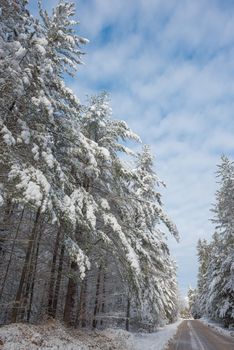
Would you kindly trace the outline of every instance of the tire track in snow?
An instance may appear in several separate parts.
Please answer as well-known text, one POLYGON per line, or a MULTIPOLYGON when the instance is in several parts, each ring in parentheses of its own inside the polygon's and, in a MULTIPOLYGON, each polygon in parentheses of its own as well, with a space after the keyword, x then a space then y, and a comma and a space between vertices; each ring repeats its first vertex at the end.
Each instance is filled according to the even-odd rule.
POLYGON ((199 336, 196 331, 192 325, 190 321, 188 321, 187 324, 190 332, 191 338, 191 340, 192 350, 209 350, 200 339, 199 336), (195 341, 195 345, 193 341, 193 339, 195 341))

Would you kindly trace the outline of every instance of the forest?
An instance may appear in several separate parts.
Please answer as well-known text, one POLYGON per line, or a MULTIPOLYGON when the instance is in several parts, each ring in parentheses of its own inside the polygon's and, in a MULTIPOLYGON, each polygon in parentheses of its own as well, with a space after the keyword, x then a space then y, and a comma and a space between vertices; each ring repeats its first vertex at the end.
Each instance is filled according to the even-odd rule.
MULTIPOLYGON (((179 318, 180 307, 176 263, 170 253, 167 238, 173 235, 176 245, 180 238, 177 226, 165 210, 161 193, 165 185, 156 172, 157 165, 149 145, 142 144, 140 137, 122 120, 116 119, 112 112, 110 94, 104 91, 88 97, 86 103, 82 103, 70 87, 71 82, 79 84, 79 68, 85 60, 85 47, 90 42, 77 34, 79 28, 74 3, 60 1, 50 15, 43 7, 39 0, 39 17, 34 17, 30 12, 26 0, 0 0, 0 246, 0 325, 21 322, 38 323, 53 319, 75 328, 102 329, 114 327, 130 330, 141 330, 154 331, 158 327, 175 322, 179 318)), ((197 288, 188 290, 189 310, 194 318, 206 317, 212 320, 220 321, 227 327, 232 327, 234 319, 234 163, 223 155, 217 171, 218 187, 211 215, 214 226, 214 234, 210 242, 200 238, 197 247, 199 266, 197 288)))
POLYGON ((89 41, 77 35, 74 4, 60 2, 50 15, 39 5, 40 18, 34 18, 30 13, 24 0, 7 1, 1 0, 0 47, 0 104, 1 114, 0 124, 1 161, 0 180, 1 229, 0 246, 0 290, 1 324, 24 321, 37 322, 51 317, 63 321, 69 326, 103 328, 111 324, 125 328, 138 327, 149 329, 176 320, 178 312, 176 267, 166 243, 166 234, 172 234, 178 241, 179 235, 175 225, 164 210, 159 188, 164 185, 154 170, 154 161, 149 146, 143 144, 141 152, 135 152, 131 144, 141 142, 139 136, 134 133, 124 121, 113 119, 110 98, 106 92, 90 97, 86 105, 82 105, 71 89, 67 85, 66 81, 73 78, 83 58, 83 47, 89 41))

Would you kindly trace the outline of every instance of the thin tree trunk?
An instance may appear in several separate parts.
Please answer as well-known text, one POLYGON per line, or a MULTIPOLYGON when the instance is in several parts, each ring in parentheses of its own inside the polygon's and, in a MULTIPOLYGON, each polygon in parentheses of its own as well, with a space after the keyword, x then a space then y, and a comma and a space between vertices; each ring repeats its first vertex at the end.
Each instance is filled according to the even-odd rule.
POLYGON ((25 282, 27 274, 28 269, 28 265, 30 261, 33 245, 36 237, 37 229, 38 224, 40 215, 40 207, 37 211, 33 227, 32 232, 29 238, 29 241, 25 258, 23 268, 21 274, 20 282, 18 288, 16 295, 15 301, 12 308, 11 321, 14 324, 17 320, 18 310, 20 305, 23 289, 25 282))
MULTIPOLYGON (((64 315, 63 319, 65 323, 70 325, 74 324, 73 316, 73 312, 75 303, 75 297, 77 289, 77 282, 74 278, 74 276, 70 276, 69 279, 67 288, 67 292, 65 305, 64 310, 64 315)), ((71 266, 70 266, 72 274, 76 272, 77 270, 77 263, 73 262, 71 262, 71 266)))
POLYGON ((92 324, 93 328, 96 328, 97 325, 96 316, 98 312, 99 303, 100 291, 100 283, 101 275, 102 265, 100 264, 98 271, 97 281, 96 286, 96 290, 95 303, 93 316, 93 320, 92 324))
POLYGON ((13 209, 13 207, 11 199, 8 198, 6 203, 5 212, 4 210, 3 224, 7 223, 9 220, 11 216, 13 209))
POLYGON ((54 318, 55 318, 57 310, 57 307, 59 295, 61 283, 62 274, 64 257, 64 252, 65 248, 64 244, 62 244, 59 261, 58 272, 57 277, 54 294, 53 301, 51 316, 54 318))
MULTIPOLYGON (((105 300, 106 294, 105 296, 106 292, 105 288, 106 280, 106 274, 104 271, 103 276, 103 283, 102 294, 101 309, 101 313, 104 314, 105 310, 105 300)), ((102 326, 103 322, 103 319, 101 319, 100 323, 102 326)))
POLYGON ((61 228, 60 226, 57 232, 56 239, 54 247, 52 262, 51 269, 49 286, 48 295, 48 307, 47 311, 49 316, 53 316, 53 302, 55 285, 55 281, 56 277, 55 278, 56 268, 56 264, 59 246, 61 233, 61 228))
POLYGON ((127 303, 126 318, 126 330, 129 331, 130 319, 130 296, 128 295, 127 303))
POLYGON ((39 249, 42 232, 42 228, 41 226, 37 242, 36 251, 33 267, 33 271, 31 284, 29 294, 30 292, 29 308, 28 306, 27 315, 27 321, 29 322, 31 314, 32 305, 34 292, 35 281, 37 268, 38 261, 39 249))
POLYGON ((86 327, 86 299, 87 281, 87 277, 85 277, 83 281, 82 280, 80 295, 79 305, 78 322, 78 326, 81 327, 86 327))
MULTIPOLYGON (((9 222, 12 212, 12 203, 10 199, 8 198, 6 202, 6 204, 2 221, 3 228, 2 226, 1 230, 2 232, 6 231, 8 224, 9 226, 9 222)), ((1 237, 0 238, 0 254, 1 254, 3 258, 5 254, 4 246, 5 242, 6 233, 5 236, 1 237)))
POLYGON ((30 291, 32 287, 34 275, 35 266, 37 262, 37 246, 39 250, 39 246, 38 246, 41 234, 41 230, 40 229, 38 234, 38 229, 36 229, 36 232, 33 241, 33 245, 31 250, 31 254, 27 268, 27 273, 25 279, 25 284, 23 296, 22 301, 20 306, 21 310, 21 320, 25 320, 24 319, 26 313, 26 320, 27 318, 27 308, 30 301, 29 294, 30 296, 30 291))
POLYGON ((9 268, 11 264, 13 254, 16 242, 16 240, 18 237, 18 236, 24 213, 24 207, 21 214, 20 220, 18 224, 14 239, 12 245, 9 260, 6 269, 2 284, 1 290, 0 293, 0 300, 2 297, 3 293, 5 286, 5 284, 7 279, 9 268))

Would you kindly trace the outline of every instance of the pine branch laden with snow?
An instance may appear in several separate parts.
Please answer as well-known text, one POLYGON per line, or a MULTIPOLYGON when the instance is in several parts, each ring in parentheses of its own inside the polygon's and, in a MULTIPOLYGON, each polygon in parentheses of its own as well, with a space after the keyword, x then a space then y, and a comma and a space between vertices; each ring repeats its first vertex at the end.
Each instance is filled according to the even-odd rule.
MULTIPOLYGON (((172 263, 168 254, 168 248, 161 244, 162 234, 155 226, 162 221, 177 238, 178 233, 176 227, 163 212, 161 207, 160 194, 152 189, 161 182, 153 171, 152 157, 147 147, 143 153, 141 163, 142 169, 148 158, 150 163, 147 169, 130 170, 119 160, 117 154, 120 150, 118 139, 124 139, 128 137, 138 139, 123 123, 113 122, 110 118, 111 111, 108 105, 108 97, 103 94, 90 100, 91 105, 85 113, 81 129, 85 136, 93 139, 99 146, 107 148, 107 157, 98 161, 101 166, 101 173, 91 186, 93 193, 102 192, 108 199, 108 204, 103 215, 103 223, 108 231, 108 242, 114 246, 115 254, 119 255, 124 265, 126 279, 128 279, 132 290, 136 295, 136 299, 141 305, 144 314, 143 299, 147 301, 153 307, 149 307, 154 321, 154 312, 157 320, 162 318, 166 321, 168 316, 171 312, 167 310, 167 305, 172 305, 176 310, 176 281, 169 286, 163 285, 163 279, 172 281, 174 277, 161 266, 167 265, 169 270, 172 263), (137 222, 133 222, 136 211, 138 215, 137 222), (164 298, 166 292, 169 288, 172 292, 164 298), (114 216, 107 211, 115 209, 114 216), (154 254, 162 257, 157 259, 153 259, 154 254), (129 212, 134 213, 129 217, 129 212), (172 302, 167 302, 170 297, 172 302), (148 243, 144 248, 144 242, 148 243), (116 233, 120 239, 116 238, 116 233), (151 274, 155 276, 150 278, 151 274)), ((123 148, 120 148, 124 152, 130 153, 123 148)), ((100 207, 100 214, 104 209, 100 207)))

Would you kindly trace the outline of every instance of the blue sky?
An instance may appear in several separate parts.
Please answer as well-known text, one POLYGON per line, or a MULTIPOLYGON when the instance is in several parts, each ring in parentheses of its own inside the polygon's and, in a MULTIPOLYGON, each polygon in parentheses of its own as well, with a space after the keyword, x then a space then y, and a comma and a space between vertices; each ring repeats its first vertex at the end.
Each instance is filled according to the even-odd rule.
MULTIPOLYGON (((79 98, 84 101, 86 95, 107 89, 111 94, 114 117, 126 120, 131 128, 140 135, 144 143, 150 144, 156 159, 156 168, 160 177, 167 183, 167 189, 163 191, 165 207, 177 225, 181 236, 180 244, 169 238, 169 243, 173 255, 177 261, 179 282, 181 291, 185 295, 188 285, 195 286, 197 270, 196 245, 198 238, 210 237, 214 229, 210 220, 212 216, 210 209, 214 199, 214 194, 217 187, 215 176, 216 166, 223 152, 234 159, 234 42, 234 1, 208 0, 78 0, 77 4, 77 17, 80 21, 79 34, 90 39, 90 44, 84 49, 87 54, 84 58, 85 65, 81 67, 76 79, 71 85, 79 98)), ((53 6, 57 1, 44 1, 45 6, 53 6)), ((36 8, 36 0, 30 0, 31 8, 36 8)))

